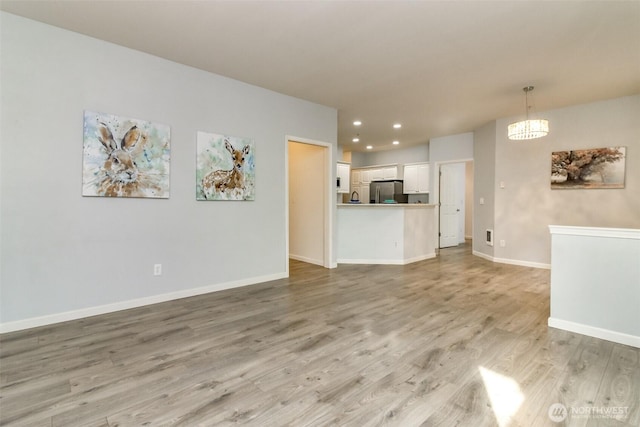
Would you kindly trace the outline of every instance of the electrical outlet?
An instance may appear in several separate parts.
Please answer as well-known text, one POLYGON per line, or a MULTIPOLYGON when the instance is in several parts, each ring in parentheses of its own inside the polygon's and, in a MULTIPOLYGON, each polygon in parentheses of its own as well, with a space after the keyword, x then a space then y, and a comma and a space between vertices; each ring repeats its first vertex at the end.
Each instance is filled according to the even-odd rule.
POLYGON ((162 275, 162 264, 155 264, 154 267, 153 272, 154 276, 158 276, 162 275))
POLYGON ((504 240, 500 240, 500 247, 506 247, 506 241, 504 240))

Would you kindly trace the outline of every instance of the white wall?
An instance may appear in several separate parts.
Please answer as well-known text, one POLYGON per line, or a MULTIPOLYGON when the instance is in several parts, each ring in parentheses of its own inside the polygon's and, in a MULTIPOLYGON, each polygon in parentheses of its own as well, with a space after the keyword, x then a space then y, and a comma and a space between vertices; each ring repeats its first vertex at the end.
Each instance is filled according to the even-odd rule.
POLYGON ((276 93, 108 43, 1 12, 1 183, 0 229, 2 237, 0 252, 0 321, 6 330, 59 320, 278 277, 286 275, 286 134, 334 143, 331 156, 336 156, 337 110, 276 93), (171 125, 171 196, 169 200, 89 198, 81 197, 83 113, 84 109, 148 120, 171 125), (256 155, 256 200, 252 202, 196 202, 195 197, 195 138, 198 130, 255 138, 256 155), (154 263, 163 263, 163 275, 155 278, 152 274, 154 263))
POLYGON ((439 162, 459 160, 466 160, 473 159, 474 151, 474 134, 470 132, 431 139, 429 143, 429 157, 431 162, 439 162))
POLYGON ((640 95, 637 95, 544 112, 540 114, 549 120, 550 132, 548 136, 536 140, 515 142, 507 139, 506 128, 513 119, 501 119, 496 121, 495 180, 493 184, 495 195, 495 242, 506 240, 506 247, 494 246, 494 258, 550 265, 550 235, 548 229, 549 224, 594 227, 640 228, 640 95), (624 189, 579 190, 551 190, 550 185, 551 152, 555 151, 602 147, 626 145, 626 184, 624 189), (499 188, 502 181, 505 188, 499 188))
POLYGON ((549 224, 593 227, 640 228, 640 120, 640 95, 635 95, 539 113, 550 121, 550 134, 544 138, 527 141, 509 141, 505 131, 514 118, 503 118, 477 129, 474 135, 474 171, 475 191, 474 238, 473 249, 477 254, 499 261, 518 264, 545 267, 550 265, 550 236, 547 228, 549 224), (550 190, 551 153, 555 151, 603 147, 626 146, 626 183, 624 189, 580 190, 550 190), (484 242, 485 228, 494 228, 494 247, 487 247, 484 242), (500 247, 499 241, 505 239, 506 247, 500 247), (485 204, 479 205, 479 198, 484 198, 485 204))
POLYGON ((491 258, 493 257, 493 247, 489 246, 485 243, 486 229, 494 229, 494 223, 495 167, 496 122, 492 121, 478 129, 474 133, 474 200, 473 209, 474 213, 473 236, 473 240, 472 245, 474 254, 491 258))
POLYGON ((551 273, 549 326, 571 331, 633 346, 640 347, 640 230, 625 229, 560 226, 551 225, 552 266, 551 273))
POLYGON ((406 163, 429 162, 429 143, 419 145, 405 148, 381 151, 377 152, 351 152, 351 159, 352 167, 362 167, 389 164, 398 164, 402 165, 406 163))
POLYGON ((472 239, 473 225, 474 188, 474 184, 473 180, 474 176, 473 170, 474 166, 474 162, 466 162, 465 166, 465 234, 464 239, 472 239))
MULTIPOLYGON (((473 211, 472 207, 468 207, 473 193, 473 175, 467 177, 465 163, 473 159, 474 153, 474 133, 462 133, 448 136, 435 138, 431 139, 429 143, 430 173, 430 181, 429 185, 430 189, 429 202, 438 205, 440 200, 439 188, 440 180, 439 173, 441 164, 455 164, 454 168, 458 180, 459 188, 458 192, 462 198, 460 205, 459 228, 459 243, 464 243, 465 237, 470 236, 472 228, 471 224, 472 222, 471 215, 473 211)), ((437 215, 439 215, 439 208, 437 208, 437 215)))

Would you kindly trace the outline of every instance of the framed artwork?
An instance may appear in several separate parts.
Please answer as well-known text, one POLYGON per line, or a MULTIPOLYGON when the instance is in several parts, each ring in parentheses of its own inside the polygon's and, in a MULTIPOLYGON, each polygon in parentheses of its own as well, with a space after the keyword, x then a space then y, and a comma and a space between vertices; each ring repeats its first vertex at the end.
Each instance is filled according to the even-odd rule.
POLYGON ((617 189, 624 188, 625 182, 625 163, 626 147, 608 147, 602 148, 552 152, 551 159, 551 189, 617 189))
POLYGON ((196 186, 196 200, 255 200, 255 164, 254 159, 255 147, 252 139, 248 138, 228 136, 210 133, 197 132, 196 186))
POLYGON ((170 170, 170 126, 141 120, 94 112, 84 111, 83 148, 83 196, 157 198, 169 198, 170 170))

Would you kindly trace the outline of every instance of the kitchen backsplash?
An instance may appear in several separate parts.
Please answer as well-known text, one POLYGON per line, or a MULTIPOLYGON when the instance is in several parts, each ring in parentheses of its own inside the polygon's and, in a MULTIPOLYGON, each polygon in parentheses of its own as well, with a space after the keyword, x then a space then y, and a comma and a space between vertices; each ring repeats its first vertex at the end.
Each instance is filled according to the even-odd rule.
POLYGON ((408 203, 412 204, 413 203, 419 203, 428 204, 429 202, 429 194, 424 193, 426 194, 409 194, 408 197, 408 203))

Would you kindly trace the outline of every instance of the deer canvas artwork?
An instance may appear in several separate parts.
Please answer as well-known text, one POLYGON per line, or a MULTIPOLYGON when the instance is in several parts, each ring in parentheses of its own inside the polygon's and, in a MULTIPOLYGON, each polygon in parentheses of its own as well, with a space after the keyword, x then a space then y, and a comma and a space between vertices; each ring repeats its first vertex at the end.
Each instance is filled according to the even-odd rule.
POLYGON ((253 141, 249 138, 235 137, 201 132, 197 132, 196 200, 255 200, 255 164, 254 159, 255 149, 253 141))
POLYGON ((170 149, 170 130, 169 126, 146 121, 93 112, 85 110, 84 117, 83 172, 83 196, 157 198, 169 198, 170 149))

